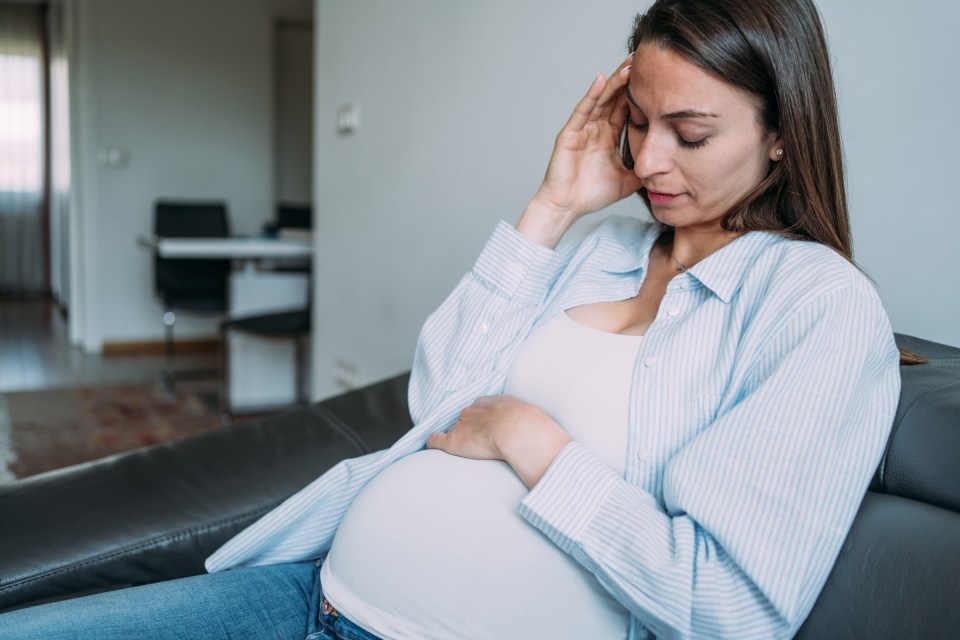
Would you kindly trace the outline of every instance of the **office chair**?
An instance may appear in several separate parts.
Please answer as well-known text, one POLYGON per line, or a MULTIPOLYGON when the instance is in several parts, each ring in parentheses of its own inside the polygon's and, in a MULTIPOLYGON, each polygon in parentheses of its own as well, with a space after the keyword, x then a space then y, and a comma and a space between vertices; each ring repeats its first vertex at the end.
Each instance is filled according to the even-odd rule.
POLYGON ((284 228, 293 229, 312 229, 312 206, 308 204, 306 205, 301 205, 286 203, 282 203, 277 206, 276 228, 280 229, 284 228))
MULTIPOLYGON (((173 386, 175 349, 174 344, 174 327, 176 320, 176 309, 204 314, 224 314, 228 308, 228 290, 227 281, 231 265, 230 259, 181 259, 163 258, 158 255, 154 261, 155 288, 164 308, 162 319, 165 327, 167 371, 163 373, 168 386, 173 386)), ((227 237, 229 233, 226 203, 217 201, 185 202, 161 200, 155 203, 154 234, 159 237, 227 237)))
POLYGON ((283 229, 291 229, 301 231, 310 231, 312 227, 312 206, 308 204, 304 205, 300 204, 281 203, 276 206, 275 218, 263 224, 263 232, 269 237, 278 236, 283 229))
MULTIPOLYGON (((263 225, 263 231, 266 236, 284 238, 284 230, 293 230, 301 238, 306 238, 312 229, 312 206, 308 204, 281 203, 276 206, 275 217, 263 225)), ((296 259, 278 259, 270 261, 267 265, 272 271, 308 273, 312 270, 310 260, 296 259)))
POLYGON ((228 344, 229 332, 234 331, 264 337, 293 339, 295 347, 295 389, 294 396, 296 404, 304 404, 308 401, 305 389, 307 360, 305 349, 311 329, 311 312, 309 304, 306 308, 266 313, 229 319, 220 323, 220 396, 221 422, 225 425, 232 424, 232 413, 229 397, 229 379, 228 344))
MULTIPOLYGON (((305 388, 307 360, 307 338, 310 334, 311 313, 308 293, 308 303, 302 308, 267 312, 224 320, 220 325, 220 416, 222 424, 227 425, 233 422, 232 410, 230 406, 230 370, 228 358, 230 332, 234 331, 267 338, 293 339, 295 352, 294 399, 297 404, 304 404, 308 401, 305 388)), ((275 219, 264 226, 264 231, 271 235, 277 235, 284 229, 310 230, 313 226, 313 208, 309 205, 282 203, 277 205, 275 219)), ((277 260, 272 263, 274 272, 310 273, 312 269, 311 260, 277 260)))
MULTIPOLYGON (((225 320, 220 324, 221 420, 225 425, 232 423, 232 414, 229 399, 228 335, 232 331, 265 337, 294 339, 295 347, 295 402, 302 405, 308 401, 305 390, 307 359, 305 351, 311 328, 311 306, 308 301, 304 308, 258 314, 225 320)), ((276 219, 270 226, 269 231, 275 233, 283 229, 312 229, 312 207, 308 205, 278 204, 276 212, 276 219)), ((310 260, 290 263, 279 261, 274 270, 278 271, 311 273, 310 260)))

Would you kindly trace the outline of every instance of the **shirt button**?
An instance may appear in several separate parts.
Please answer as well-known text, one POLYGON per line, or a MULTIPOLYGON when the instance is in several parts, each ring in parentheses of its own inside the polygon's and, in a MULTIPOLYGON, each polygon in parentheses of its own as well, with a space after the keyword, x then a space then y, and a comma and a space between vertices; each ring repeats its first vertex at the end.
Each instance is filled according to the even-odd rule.
POLYGON ((490 327, 489 323, 485 322, 483 322, 479 327, 478 329, 481 334, 487 334, 489 331, 490 327))
POLYGON ((646 368, 652 368, 656 366, 657 361, 655 357, 651 356, 646 358, 643 363, 646 368))
POLYGON ((646 448, 641 448, 638 452, 637 456, 640 461, 646 462, 649 458, 649 452, 646 448))
POLYGON ((685 290, 689 288, 689 283, 685 280, 684 280, 679 283, 680 288, 685 290))
POLYGON ((509 269, 514 275, 519 276, 524 275, 525 270, 523 265, 519 263, 514 263, 510 265, 509 269))
POLYGON ((680 312, 680 310, 676 307, 672 307, 667 310, 667 312, 668 316, 673 317, 677 316, 680 312))

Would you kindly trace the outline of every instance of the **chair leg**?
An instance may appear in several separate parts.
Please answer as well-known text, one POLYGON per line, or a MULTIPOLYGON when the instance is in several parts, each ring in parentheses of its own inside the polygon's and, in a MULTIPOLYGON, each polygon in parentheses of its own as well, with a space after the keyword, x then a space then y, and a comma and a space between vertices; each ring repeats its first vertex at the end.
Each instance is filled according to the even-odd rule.
POLYGON ((306 404, 307 400, 307 395, 305 389, 305 369, 304 340, 303 334, 298 334, 295 339, 295 402, 298 404, 306 404))
POLYGON ((175 363, 174 340, 174 326, 176 319, 176 315, 172 309, 166 306, 162 318, 165 329, 165 344, 166 366, 163 375, 163 382, 169 391, 174 391, 174 369, 175 363))
POLYGON ((228 332, 224 326, 220 330, 219 353, 219 366, 220 370, 219 381, 219 400, 221 425, 228 426, 232 424, 232 415, 230 410, 229 397, 229 391, 230 387, 229 382, 228 339, 228 332))

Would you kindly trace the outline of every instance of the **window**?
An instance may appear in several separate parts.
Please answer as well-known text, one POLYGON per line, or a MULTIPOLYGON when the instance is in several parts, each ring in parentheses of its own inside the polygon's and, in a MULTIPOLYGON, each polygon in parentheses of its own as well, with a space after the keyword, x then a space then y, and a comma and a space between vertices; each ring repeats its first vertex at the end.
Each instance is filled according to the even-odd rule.
POLYGON ((43 6, 33 4, 12 4, 0 2, 0 295, 30 295, 42 293, 48 289, 46 273, 44 199, 45 188, 44 77, 43 6))
POLYGON ((32 55, 20 53, 12 54, 5 51, 12 43, 0 41, 0 191, 40 193, 42 187, 43 155, 41 69, 40 44, 39 39, 35 42, 36 52, 32 55))

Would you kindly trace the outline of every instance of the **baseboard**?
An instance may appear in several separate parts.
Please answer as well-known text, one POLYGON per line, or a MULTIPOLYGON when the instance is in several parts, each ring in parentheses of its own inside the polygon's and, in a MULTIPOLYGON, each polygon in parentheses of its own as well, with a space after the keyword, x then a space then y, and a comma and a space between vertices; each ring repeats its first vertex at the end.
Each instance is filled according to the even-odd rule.
MULTIPOLYGON (((137 355, 151 355, 164 354, 166 349, 165 341, 107 342, 103 344, 102 352, 104 356, 137 355)), ((190 353, 213 353, 218 351, 220 342, 217 338, 199 338, 195 339, 179 339, 174 342, 175 353, 181 354, 190 353)))

